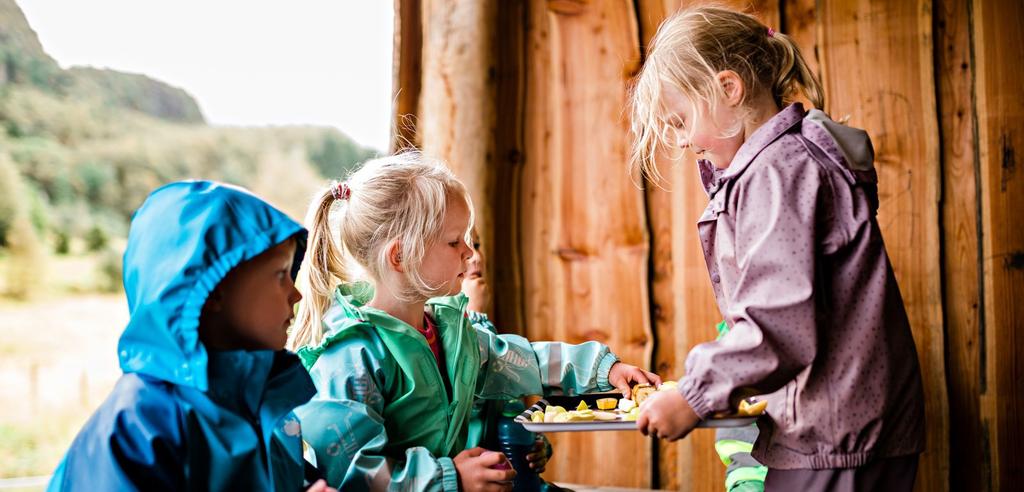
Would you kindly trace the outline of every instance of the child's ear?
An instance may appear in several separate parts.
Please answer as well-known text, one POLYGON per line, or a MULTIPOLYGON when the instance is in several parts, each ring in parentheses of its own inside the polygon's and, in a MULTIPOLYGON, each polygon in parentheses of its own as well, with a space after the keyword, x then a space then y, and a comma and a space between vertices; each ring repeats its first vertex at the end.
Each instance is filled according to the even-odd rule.
POLYGON ((725 102, 731 106, 736 106, 743 102, 745 90, 742 80, 737 73, 731 70, 725 70, 720 72, 715 76, 722 87, 725 94, 725 102))
POLYGON ((396 241, 388 248, 387 253, 388 263, 391 268, 397 272, 404 273, 404 268, 402 263, 401 244, 396 241))

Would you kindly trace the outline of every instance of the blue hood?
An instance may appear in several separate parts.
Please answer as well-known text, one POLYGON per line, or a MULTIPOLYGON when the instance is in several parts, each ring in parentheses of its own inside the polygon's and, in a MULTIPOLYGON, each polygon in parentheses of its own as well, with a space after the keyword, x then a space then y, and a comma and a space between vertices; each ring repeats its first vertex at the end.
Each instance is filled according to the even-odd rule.
POLYGON ((131 318, 118 343, 119 366, 126 373, 138 373, 202 391, 208 388, 208 354, 199 340, 198 328, 201 311, 209 294, 234 267, 295 236, 299 242, 292 274, 294 279, 305 250, 306 231, 301 225, 246 190, 225 184, 206 181, 188 181, 169 184, 154 191, 134 215, 129 231, 128 246, 124 256, 123 279, 131 318))

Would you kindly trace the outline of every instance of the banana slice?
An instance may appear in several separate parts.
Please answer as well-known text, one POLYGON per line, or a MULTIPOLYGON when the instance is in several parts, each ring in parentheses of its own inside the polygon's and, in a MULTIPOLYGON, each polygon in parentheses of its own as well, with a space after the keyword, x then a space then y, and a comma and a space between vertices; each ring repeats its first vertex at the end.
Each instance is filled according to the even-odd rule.
POLYGON ((767 406, 767 400, 764 400, 751 404, 744 400, 739 404, 738 414, 744 416, 758 416, 764 413, 767 406))
POLYGON ((618 403, 618 409, 624 412, 628 412, 637 407, 636 401, 629 399, 620 399, 618 403))
POLYGON ((555 422, 555 417, 562 414, 566 413, 565 407, 557 406, 547 406, 544 412, 544 422, 547 423, 555 422))
MULTIPOLYGON (((593 411, 589 410, 581 410, 579 411, 571 411, 566 413, 566 422, 574 422, 593 421, 596 417, 593 411)), ((558 418, 556 416, 556 422, 559 422, 558 418)), ((560 414, 560 416, 564 414, 560 414)))
POLYGON ((589 407, 586 403, 586 402, 581 400, 579 404, 576 409, 577 410, 585 410, 589 409, 589 407))

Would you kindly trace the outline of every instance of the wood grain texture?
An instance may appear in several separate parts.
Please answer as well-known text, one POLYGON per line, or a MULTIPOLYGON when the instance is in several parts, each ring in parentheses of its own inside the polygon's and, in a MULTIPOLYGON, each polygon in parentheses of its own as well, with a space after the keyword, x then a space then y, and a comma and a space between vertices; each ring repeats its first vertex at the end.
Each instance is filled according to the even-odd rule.
MULTIPOLYGON (((476 228, 484 246, 494 245, 492 201, 496 177, 493 156, 495 113, 495 96, 493 47, 497 12, 495 3, 486 1, 424 0, 421 5, 423 13, 422 86, 417 124, 420 147, 426 156, 443 159, 466 186, 472 198, 477 218, 476 228)), ((489 258, 488 271, 493 269, 494 258, 489 258)))
POLYGON ((528 68, 525 64, 527 0, 506 0, 497 3, 496 36, 493 46, 493 71, 495 82, 494 152, 492 156, 494 180, 491 195, 484 198, 490 201, 492 214, 492 242, 484 246, 487 251, 494 297, 492 307, 496 324, 502 332, 525 334, 522 297, 522 258, 520 250, 521 233, 520 224, 521 173, 524 159, 525 81, 528 68))
MULTIPOLYGON (((525 321, 529 338, 574 343, 596 340, 607 344, 626 362, 646 367, 651 348, 647 274, 648 246, 642 192, 627 178, 628 125, 624 111, 628 78, 635 72, 639 57, 638 36, 632 1, 573 2, 547 2, 534 0, 529 3, 525 143, 525 160, 522 177, 522 248, 525 321)), ((567 433, 550 435, 555 451, 544 476, 551 480, 644 488, 650 481, 650 442, 638 433, 614 433, 567 433)))
POLYGON ((867 129, 874 143, 881 205, 878 218, 910 320, 923 376, 927 425, 927 443, 918 474, 917 490, 938 491, 949 489, 949 426, 945 376, 939 238, 940 149, 936 114, 931 3, 925 0, 898 2, 850 0, 820 3, 818 17, 821 24, 822 68, 826 92, 831 102, 825 105, 834 119, 850 116, 849 125, 867 129))
POLYGON ((977 1, 972 2, 975 64, 983 239, 982 243, 985 332, 985 383, 982 388, 981 410, 986 432, 981 437, 987 440, 992 453, 992 474, 995 490, 1016 490, 1024 479, 1024 459, 1020 450, 1024 437, 1024 418, 1020 409, 1024 403, 1024 365, 1021 358, 1024 353, 1024 266, 1024 174, 1024 99, 1020 90, 1024 85, 1024 67, 1021 63, 1021 55, 1024 51, 1024 5, 1018 1, 977 1))
POLYGON ((944 0, 935 3, 935 57, 941 143, 942 177, 942 220, 944 311, 946 330, 950 431, 950 474, 950 489, 955 490, 991 490, 990 464, 988 460, 980 411, 981 384, 983 376, 981 365, 982 337, 979 230, 979 206, 977 190, 977 144, 975 136, 973 68, 969 3, 960 1, 944 0))
POLYGON ((416 123, 421 89, 422 65, 422 14, 419 0, 394 0, 394 26, 393 77, 392 81, 394 102, 391 134, 390 151, 394 152, 404 148, 417 146, 416 123))

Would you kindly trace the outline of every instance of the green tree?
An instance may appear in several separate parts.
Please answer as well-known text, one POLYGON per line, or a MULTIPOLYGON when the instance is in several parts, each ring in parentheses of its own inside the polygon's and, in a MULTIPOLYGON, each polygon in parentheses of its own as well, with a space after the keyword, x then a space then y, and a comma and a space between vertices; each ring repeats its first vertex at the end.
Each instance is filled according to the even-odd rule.
POLYGON ((319 137, 311 140, 307 146, 307 152, 309 159, 315 166, 322 176, 330 178, 343 178, 355 169, 364 161, 375 156, 376 152, 371 149, 360 146, 336 130, 328 130, 322 132, 319 137))
POLYGON ((19 195, 22 184, 22 180, 20 174, 6 153, 0 152, 0 249, 8 244, 8 235, 20 206, 18 201, 22 199, 19 195))

